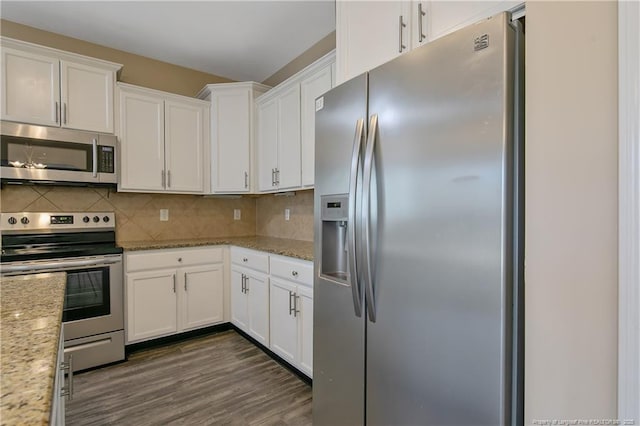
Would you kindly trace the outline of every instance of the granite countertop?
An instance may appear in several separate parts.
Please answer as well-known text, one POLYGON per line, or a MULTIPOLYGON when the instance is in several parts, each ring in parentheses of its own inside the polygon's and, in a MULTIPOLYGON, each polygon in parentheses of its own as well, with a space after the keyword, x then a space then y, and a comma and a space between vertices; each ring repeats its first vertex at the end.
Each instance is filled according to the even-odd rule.
POLYGON ((174 248, 191 247, 215 245, 232 245, 296 258, 311 261, 313 260, 313 242, 278 238, 254 236, 256 237, 237 237, 175 240, 159 241, 146 241, 118 242, 118 245, 125 251, 131 251, 174 248))
POLYGON ((59 341, 60 336, 66 279, 66 273, 52 273, 11 277, 3 277, 0 286, 0 313, 1 335, 0 368, 2 372, 0 380, 1 390, 0 400, 1 424, 49 424, 59 341))

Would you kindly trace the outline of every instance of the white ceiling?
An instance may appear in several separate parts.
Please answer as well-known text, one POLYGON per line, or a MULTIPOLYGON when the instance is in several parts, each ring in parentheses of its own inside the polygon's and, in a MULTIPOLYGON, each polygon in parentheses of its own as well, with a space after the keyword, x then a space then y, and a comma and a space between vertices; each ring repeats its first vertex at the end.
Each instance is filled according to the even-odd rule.
POLYGON ((0 1, 0 15, 4 19, 98 44, 240 81, 263 81, 335 29, 335 2, 331 0, 261 1, 6 1, 0 1))

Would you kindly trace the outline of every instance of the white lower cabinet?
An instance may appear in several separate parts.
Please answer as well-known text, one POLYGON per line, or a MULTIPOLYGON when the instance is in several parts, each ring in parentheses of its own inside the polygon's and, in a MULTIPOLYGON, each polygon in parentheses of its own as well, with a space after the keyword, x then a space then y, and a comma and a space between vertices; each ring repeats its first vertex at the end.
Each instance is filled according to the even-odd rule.
POLYGON ((223 248, 173 249, 125 253, 126 283, 126 343, 132 343, 221 323, 224 321, 224 277, 223 248))
POLYGON ((271 256, 270 261, 271 272, 270 285, 270 349, 275 353, 307 375, 312 378, 313 304, 313 268, 311 263, 294 259, 277 256, 271 256))
POLYGON ((268 264, 268 254, 251 250, 231 247, 231 319, 232 323, 268 348, 270 339, 269 330, 269 289, 268 264))

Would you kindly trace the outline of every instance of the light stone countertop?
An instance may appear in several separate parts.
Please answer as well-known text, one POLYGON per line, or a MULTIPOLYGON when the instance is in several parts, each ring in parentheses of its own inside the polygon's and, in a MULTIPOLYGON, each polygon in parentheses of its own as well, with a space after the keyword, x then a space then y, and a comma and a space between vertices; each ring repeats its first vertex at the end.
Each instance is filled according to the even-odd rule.
POLYGON ((11 277, 2 277, 0 285, 0 321, 1 333, 0 366, 1 373, 0 384, 0 421, 1 425, 36 424, 49 424, 61 325, 66 281, 66 273, 51 273, 11 277))
POLYGON ((132 251, 175 248, 191 247, 215 245, 230 245, 257 250, 280 255, 287 256, 309 261, 313 261, 313 242, 297 240, 268 237, 254 236, 256 237, 237 237, 175 240, 159 241, 144 241, 118 242, 118 245, 126 251, 132 251))

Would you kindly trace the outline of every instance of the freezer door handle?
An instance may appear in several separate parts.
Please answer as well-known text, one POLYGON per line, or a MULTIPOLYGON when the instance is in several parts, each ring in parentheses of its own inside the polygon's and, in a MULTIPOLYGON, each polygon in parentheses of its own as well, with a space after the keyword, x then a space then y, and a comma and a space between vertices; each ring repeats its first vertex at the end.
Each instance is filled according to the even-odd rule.
POLYGON ((372 171, 374 163, 374 157, 377 129, 378 131, 378 118, 376 113, 370 117, 369 132, 364 160, 363 179, 362 214, 362 220, 364 227, 363 238, 364 272, 365 294, 369 319, 372 323, 376 321, 376 313, 375 300, 373 288, 373 278, 371 262, 372 255, 371 240, 371 222, 370 218, 371 204, 371 185, 372 171))
POLYGON ((356 251, 356 203, 357 199, 356 195, 358 187, 357 182, 361 161, 362 141, 365 134, 364 129, 364 119, 361 118, 357 120, 353 146, 350 174, 348 208, 348 230, 347 245, 349 260, 349 269, 354 310, 357 317, 361 317, 362 312, 361 295, 358 273, 356 251))

